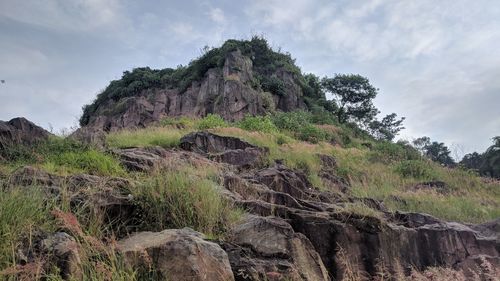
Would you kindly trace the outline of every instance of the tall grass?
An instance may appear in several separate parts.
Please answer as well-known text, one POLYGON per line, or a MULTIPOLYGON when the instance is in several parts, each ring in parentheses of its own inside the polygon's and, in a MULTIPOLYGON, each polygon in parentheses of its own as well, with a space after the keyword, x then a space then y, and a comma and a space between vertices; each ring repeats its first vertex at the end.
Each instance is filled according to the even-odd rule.
POLYGON ((214 174, 202 174, 193 167, 173 164, 171 168, 162 171, 137 185, 132 191, 145 213, 143 224, 146 229, 157 231, 169 228, 176 228, 189 227, 213 237, 222 237, 227 229, 240 218, 242 211, 235 207, 221 195, 221 187, 213 180, 214 174))
POLYGON ((0 270, 16 264, 16 250, 22 243, 23 238, 29 241, 32 235, 39 230, 53 230, 53 225, 50 220, 50 211, 54 205, 54 202, 48 201, 44 196, 41 190, 34 188, 28 190, 19 188, 12 188, 14 189, 4 190, 0 189, 0 270))
POLYGON ((188 133, 189 129, 179 129, 169 126, 165 127, 150 127, 138 130, 124 130, 110 133, 107 137, 107 143, 110 147, 119 148, 139 147, 158 146, 165 148, 177 147, 179 145, 181 137, 188 133))

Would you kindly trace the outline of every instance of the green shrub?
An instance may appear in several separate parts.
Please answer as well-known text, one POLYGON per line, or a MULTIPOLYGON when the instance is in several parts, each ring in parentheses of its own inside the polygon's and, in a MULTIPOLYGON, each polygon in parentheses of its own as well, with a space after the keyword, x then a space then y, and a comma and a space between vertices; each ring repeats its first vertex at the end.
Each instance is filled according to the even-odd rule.
POLYGON ((313 143, 317 143, 320 141, 326 140, 328 136, 326 132, 319 128, 311 124, 306 124, 303 126, 298 128, 297 136, 300 140, 307 141, 313 143))
POLYGON ((183 116, 181 117, 168 117, 163 119, 159 121, 160 126, 169 126, 182 129, 186 128, 190 128, 194 127, 195 122, 196 121, 191 118, 183 116))
POLYGON ((398 164, 395 169, 397 173, 404 177, 411 177, 419 179, 432 179, 436 177, 436 174, 431 165, 428 161, 422 160, 406 160, 398 164))
POLYGON ((208 114, 207 116, 202 119, 198 122, 198 129, 202 130, 214 128, 227 127, 228 125, 224 119, 218 115, 214 114, 208 114))
POLYGON ((371 161, 384 163, 388 164, 392 162, 407 160, 417 160, 421 159, 420 153, 413 148, 400 143, 393 143, 386 141, 381 141, 373 143, 373 147, 369 157, 371 161))
POLYGON ((304 111, 295 111, 291 112, 279 112, 275 113, 272 117, 273 123, 280 129, 290 131, 294 131, 301 127, 305 124, 311 123, 312 118, 311 113, 304 111))
POLYGON ((258 131, 262 132, 271 133, 278 132, 278 129, 269 116, 246 116, 246 117, 237 123, 237 126, 242 129, 250 131, 258 131))

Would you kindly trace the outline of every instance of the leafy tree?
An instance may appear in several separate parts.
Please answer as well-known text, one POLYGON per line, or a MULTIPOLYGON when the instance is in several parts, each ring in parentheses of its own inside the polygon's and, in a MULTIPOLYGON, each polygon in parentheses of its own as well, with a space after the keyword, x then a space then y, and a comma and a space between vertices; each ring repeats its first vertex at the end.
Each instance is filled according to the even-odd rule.
POLYGON ((377 139, 382 140, 392 141, 399 132, 405 128, 401 125, 405 119, 405 116, 398 120, 396 112, 386 116, 381 120, 375 120, 369 123, 368 128, 369 132, 377 139))
POLYGON ((487 149, 483 155, 483 162, 480 168, 480 174, 496 178, 500 178, 500 135, 493 138, 494 144, 487 149))
POLYGON ((479 171, 481 167, 484 160, 483 155, 476 152, 472 152, 474 153, 469 153, 463 156, 462 160, 458 163, 463 167, 472 170, 479 171))
POLYGON ((378 89, 377 89, 371 85, 368 79, 362 76, 353 74, 338 74, 331 78, 326 77, 321 80, 321 85, 325 91, 333 95, 333 99, 338 107, 335 113, 340 123, 345 123, 349 121, 353 121, 359 124, 366 124, 374 119, 374 118, 379 112, 373 104, 373 99, 376 97, 378 89))
POLYGON ((455 162, 451 156, 450 157, 451 152, 447 146, 443 142, 431 141, 429 137, 424 136, 413 141, 413 144, 417 150, 418 150, 425 156, 426 156, 433 161, 447 166, 451 166, 455 165, 455 162))

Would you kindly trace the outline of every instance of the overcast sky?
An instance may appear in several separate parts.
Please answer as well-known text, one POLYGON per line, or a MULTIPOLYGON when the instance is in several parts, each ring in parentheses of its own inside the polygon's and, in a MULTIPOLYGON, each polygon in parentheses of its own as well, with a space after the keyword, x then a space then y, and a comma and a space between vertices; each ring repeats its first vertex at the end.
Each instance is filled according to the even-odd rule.
POLYGON ((46 128, 53 127, 55 131, 76 125, 83 105, 92 101, 96 94, 106 87, 110 80, 119 78, 124 70, 142 66, 157 68, 174 67, 200 55, 203 46, 219 46, 228 38, 249 38, 253 35, 264 35, 274 47, 290 52, 304 72, 311 72, 321 76, 339 73, 358 73, 366 77, 381 91, 375 102, 384 115, 393 112, 406 117, 406 129, 400 137, 408 139, 425 135, 444 142, 459 152, 482 151, 491 144, 491 136, 500 135, 500 1, 423 0, 331 1, 290 0, 284 1, 261 0, 253 1, 183 1, 43 0, 0 0, 0 78, 6 81, 0 84, 0 120, 7 120, 17 116, 23 116, 46 128))

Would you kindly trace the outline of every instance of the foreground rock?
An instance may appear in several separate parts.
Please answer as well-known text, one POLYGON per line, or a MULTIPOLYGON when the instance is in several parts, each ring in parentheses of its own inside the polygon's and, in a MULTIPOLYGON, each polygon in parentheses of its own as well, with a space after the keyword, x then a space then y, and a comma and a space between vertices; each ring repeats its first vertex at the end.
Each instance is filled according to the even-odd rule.
POLYGON ((265 159, 264 158, 268 152, 267 149, 258 147, 234 137, 225 136, 221 136, 207 132, 194 132, 181 138, 180 145, 182 149, 198 153, 208 157, 213 160, 226 163, 243 168, 255 167, 261 165, 265 159))
POLYGON ((236 280, 306 280, 313 281, 328 280, 328 273, 322 262, 320 257, 313 247, 309 240, 303 235, 295 232, 289 224, 279 218, 269 217, 249 216, 243 223, 235 227, 232 232, 231 238, 229 243, 225 243, 224 247, 228 253, 235 276, 236 280))
POLYGON ((118 242, 118 250, 124 255, 125 261, 135 268, 142 268, 144 269, 153 268, 162 280, 205 281, 229 281, 234 279, 230 264, 226 252, 217 244, 204 240, 203 235, 188 228, 180 229, 165 230, 161 232, 141 232, 118 242))
POLYGON ((30 121, 24 118, 21 117, 12 119, 8 122, 0 121, 0 150, 12 145, 31 145, 36 143, 47 139, 51 134, 42 128, 36 125, 30 121))

